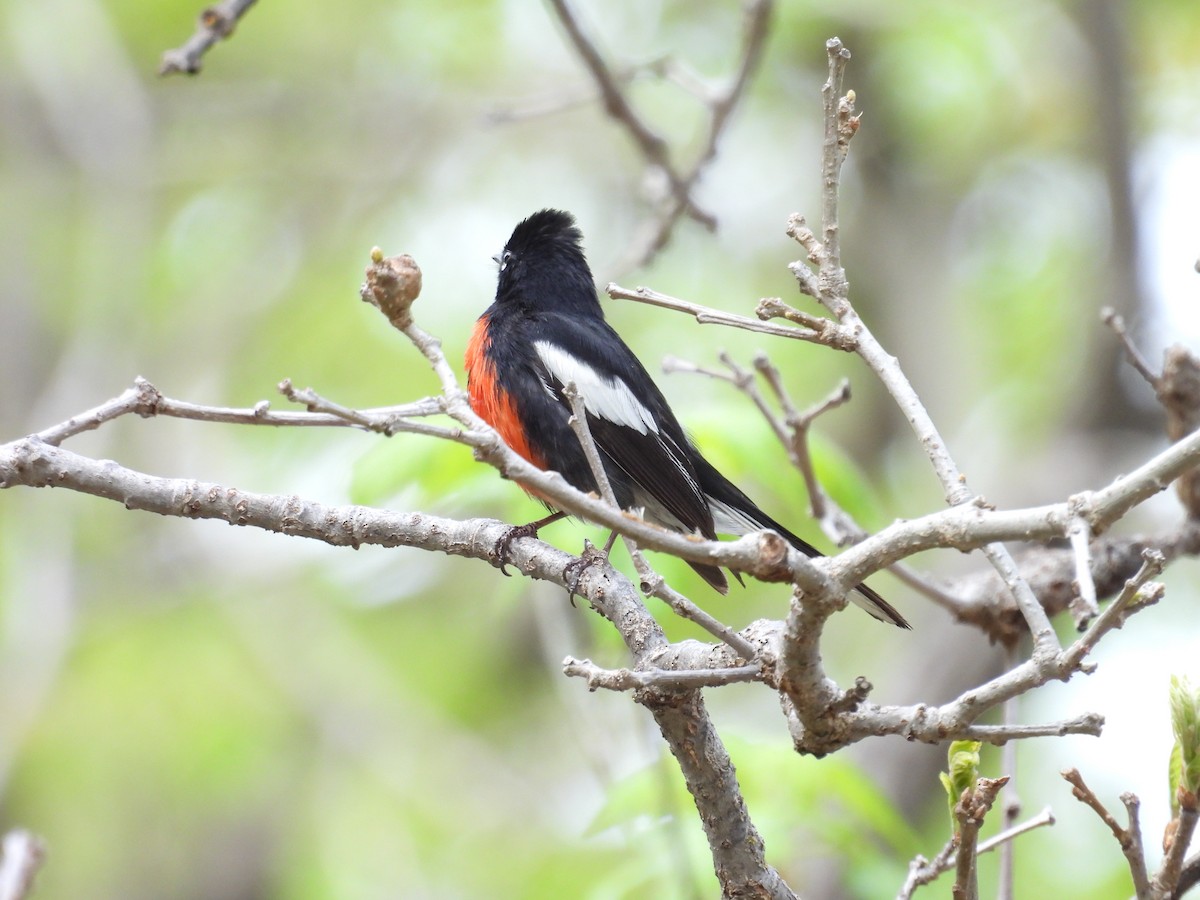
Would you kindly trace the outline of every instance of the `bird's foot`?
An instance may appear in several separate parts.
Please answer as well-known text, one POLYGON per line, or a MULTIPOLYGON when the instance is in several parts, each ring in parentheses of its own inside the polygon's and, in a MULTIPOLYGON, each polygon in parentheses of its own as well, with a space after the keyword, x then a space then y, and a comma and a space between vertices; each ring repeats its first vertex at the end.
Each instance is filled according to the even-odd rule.
POLYGON ((585 540, 584 550, 581 555, 566 566, 563 573, 570 602, 574 606, 574 599, 579 593, 579 585, 585 573, 594 565, 607 563, 609 547, 599 548, 585 540))
POLYGON ((493 552, 499 563, 500 572, 506 576, 511 575, 506 571, 509 551, 512 543, 520 538, 537 537, 541 528, 564 517, 564 513, 556 512, 544 518, 519 526, 512 526, 495 542, 493 552))
POLYGON ((508 555, 512 542, 518 539, 528 537, 536 537, 538 532, 537 523, 529 523, 521 526, 513 526, 506 530, 502 536, 497 540, 494 546, 494 553, 498 560, 501 574, 510 576, 506 569, 508 562, 508 555))

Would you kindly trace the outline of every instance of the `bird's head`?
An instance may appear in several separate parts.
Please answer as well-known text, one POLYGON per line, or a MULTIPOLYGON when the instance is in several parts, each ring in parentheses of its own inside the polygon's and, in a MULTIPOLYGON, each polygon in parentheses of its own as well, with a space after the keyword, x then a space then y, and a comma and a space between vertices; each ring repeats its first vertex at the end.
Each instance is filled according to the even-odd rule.
POLYGON ((593 278, 581 245, 582 235, 570 213, 553 209, 545 209, 530 215, 516 226, 503 250, 494 257, 499 267, 496 301, 515 303, 535 309, 569 311, 581 314, 601 314, 593 278))

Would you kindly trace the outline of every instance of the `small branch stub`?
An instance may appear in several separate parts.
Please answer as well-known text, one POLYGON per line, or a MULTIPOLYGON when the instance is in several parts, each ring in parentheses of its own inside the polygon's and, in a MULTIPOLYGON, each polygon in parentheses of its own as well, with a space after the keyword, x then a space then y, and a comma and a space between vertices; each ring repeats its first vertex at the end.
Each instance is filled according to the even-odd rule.
POLYGON ((410 308, 420 294, 422 283, 421 269, 408 253, 385 258, 381 249, 375 246, 371 253, 372 264, 366 269, 366 281, 359 290, 362 299, 378 308, 396 328, 404 330, 412 323, 410 308))

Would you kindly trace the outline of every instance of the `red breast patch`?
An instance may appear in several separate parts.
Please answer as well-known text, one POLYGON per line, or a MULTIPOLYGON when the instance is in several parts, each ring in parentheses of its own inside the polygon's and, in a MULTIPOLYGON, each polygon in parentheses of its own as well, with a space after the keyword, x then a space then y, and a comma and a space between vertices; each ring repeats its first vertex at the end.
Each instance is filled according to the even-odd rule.
POLYGON ((488 317, 482 316, 475 324, 465 355, 465 364, 468 376, 468 390, 470 405, 479 416, 496 430, 509 447, 532 464, 542 469, 547 468, 544 459, 532 450, 511 396, 498 384, 494 364, 488 354, 490 339, 488 332, 488 317))

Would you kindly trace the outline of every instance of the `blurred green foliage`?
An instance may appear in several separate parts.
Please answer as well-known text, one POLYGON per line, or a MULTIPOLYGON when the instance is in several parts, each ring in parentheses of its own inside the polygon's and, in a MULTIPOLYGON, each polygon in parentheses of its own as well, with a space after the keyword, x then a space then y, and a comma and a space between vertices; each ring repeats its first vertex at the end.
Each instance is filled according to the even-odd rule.
MULTIPOLYGON (((977 487, 998 503, 1049 502, 1107 480, 1159 441, 1114 393, 1119 442, 1087 430, 1079 408, 1116 356, 1097 322, 1113 228, 1092 126, 1105 109, 1095 92, 1083 9, 1053 2, 780 4, 765 62, 699 191, 722 224, 715 237, 686 222, 653 265, 632 273, 613 271, 642 215, 642 174, 632 145, 594 103, 494 126, 486 118, 587 84, 543 6, 491 0, 425 6, 357 0, 330 10, 260 2, 194 78, 156 79, 158 55, 187 37, 199 5, 118 1, 0 3, 0 441, 35 431, 116 394, 140 374, 180 400, 249 407, 287 376, 349 406, 399 404, 437 389, 423 361, 356 294, 371 246, 414 254, 426 275, 415 317, 459 360, 472 322, 493 293, 492 255, 519 217, 548 204, 578 213, 598 281, 619 279, 740 312, 766 294, 800 302, 785 263, 802 255, 782 234, 789 212, 816 214, 823 40, 838 33, 855 53, 847 79, 866 115, 847 167, 842 229, 853 296, 868 323, 900 357, 977 487)), ((17 490, 0 493, 0 828, 29 827, 50 845, 38 898, 700 897, 717 892, 695 810, 646 715, 625 697, 593 694, 558 673, 567 653, 621 666, 627 658, 611 627, 561 595, 472 562, 409 551, 339 550, 221 525, 150 517, 82 496, 17 490)), ((914 853, 934 854, 948 836, 936 775, 945 751, 887 739, 823 761, 795 757, 775 699, 759 688, 737 685, 709 699, 773 862, 803 894, 872 897, 894 894, 914 853)), ((526 522, 541 509, 460 448, 414 437, 118 421, 70 446, 147 471, 318 499, 526 522)), ((721 347, 743 362, 767 348, 801 407, 850 377, 855 400, 819 420, 812 447, 826 490, 869 529, 939 508, 942 496, 902 419, 853 357, 705 327, 651 308, 607 302, 610 318, 650 366, 666 352, 712 366, 721 347)), ((832 622, 825 655, 839 680, 867 672, 882 703, 952 697, 966 656, 990 662, 989 649, 884 575, 872 580, 919 626, 913 636, 891 633, 852 609, 832 622)), ((726 384, 673 375, 661 384, 705 452, 778 518, 830 550, 806 515, 808 497, 759 415, 726 384)), ((1156 138, 1196 139, 1200 18, 1193 3, 1157 1, 1126 8, 1128 85, 1142 155, 1156 138)), ((582 17, 618 63, 676 54, 707 78, 722 78, 734 60, 737 3, 578 3, 582 17)), ((1127 897, 1130 883, 1107 834, 1051 785, 1025 805, 1054 804, 1062 824, 1019 843, 1019 896, 1127 897)), ((785 592, 759 583, 716 598, 681 564, 658 558, 666 575, 735 627, 784 611, 785 592)), ((695 151, 702 116, 674 87, 642 79, 633 96, 682 155, 695 151)), ((557 525, 543 536, 571 550, 602 536, 580 523, 557 525)), ((702 635, 655 608, 672 638, 702 635)), ((1045 742, 1022 765, 1052 771, 1045 742)), ((1103 759, 1105 743, 1063 745, 1103 759)))

